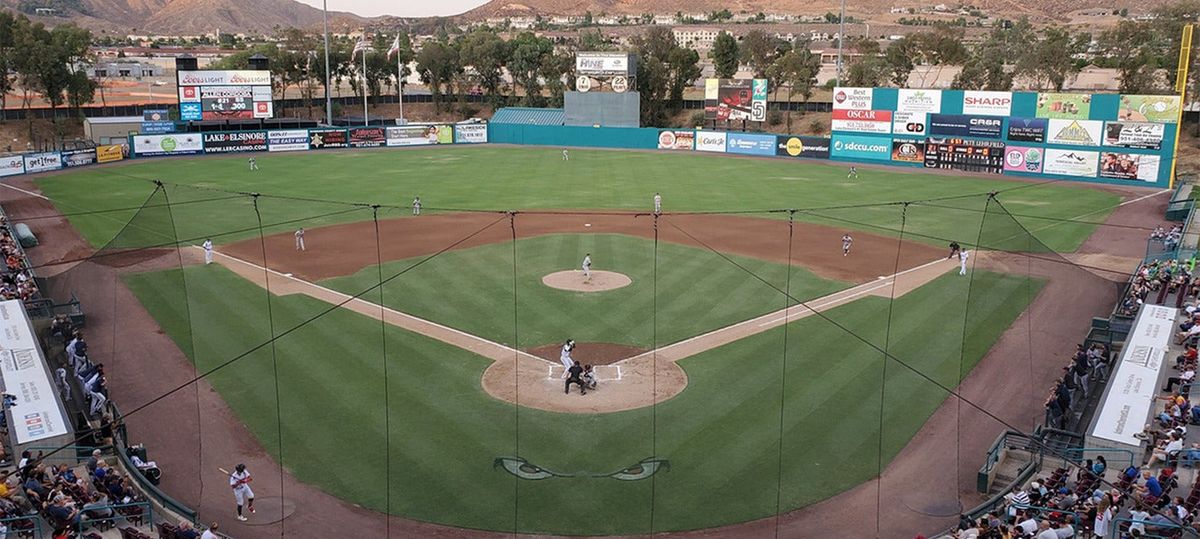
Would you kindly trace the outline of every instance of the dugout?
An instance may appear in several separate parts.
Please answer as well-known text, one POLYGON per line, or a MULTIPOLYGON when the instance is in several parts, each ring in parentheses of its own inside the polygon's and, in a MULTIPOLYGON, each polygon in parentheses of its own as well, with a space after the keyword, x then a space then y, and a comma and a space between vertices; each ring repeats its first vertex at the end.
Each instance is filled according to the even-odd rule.
POLYGON ((29 447, 35 452, 40 448, 67 446, 74 443, 74 430, 52 377, 51 371, 31 321, 19 299, 0 302, 0 371, 0 381, 5 397, 5 417, 8 427, 8 440, 14 456, 29 447))

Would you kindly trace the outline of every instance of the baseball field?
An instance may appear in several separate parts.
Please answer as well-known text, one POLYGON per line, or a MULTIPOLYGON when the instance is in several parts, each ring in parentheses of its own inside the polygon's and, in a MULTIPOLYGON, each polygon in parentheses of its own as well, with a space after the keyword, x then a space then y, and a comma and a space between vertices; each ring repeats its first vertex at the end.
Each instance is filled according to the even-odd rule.
POLYGON ((1109 191, 1068 183, 1039 183, 860 168, 860 179, 847 179, 845 167, 824 163, 643 152, 573 150, 567 163, 556 148, 486 147, 258 155, 259 171, 247 171, 245 157, 154 160, 44 177, 35 184, 87 242, 104 254, 154 253, 118 272, 125 285, 253 436, 257 448, 295 479, 351 504, 417 521, 470 529, 580 535, 611 535, 709 528, 749 521, 813 505, 879 476, 1053 280, 1024 266, 1019 251, 1055 256, 1077 250, 1122 199, 1109 191), (567 338, 578 342, 574 358, 597 366, 598 390, 564 395, 559 349, 567 338), (579 267, 586 253, 599 269, 629 278, 622 287, 588 280, 579 267), (972 252, 966 263, 947 258, 950 240, 972 252), (197 246, 207 237, 217 244, 212 265, 197 246), (653 193, 663 194, 665 214, 650 213, 653 193), (297 250, 294 231, 305 228, 305 251, 297 250), (423 199, 420 217, 409 209, 415 195, 423 199), (852 249, 843 254, 842 235, 853 236, 852 249))

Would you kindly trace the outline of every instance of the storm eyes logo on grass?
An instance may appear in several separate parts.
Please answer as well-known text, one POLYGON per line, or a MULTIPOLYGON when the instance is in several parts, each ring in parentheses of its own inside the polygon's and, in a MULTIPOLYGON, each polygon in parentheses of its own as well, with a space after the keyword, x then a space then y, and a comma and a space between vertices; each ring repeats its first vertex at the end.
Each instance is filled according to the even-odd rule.
POLYGON ((525 459, 520 457, 497 457, 493 464, 493 468, 501 468, 519 478, 532 481, 543 480, 553 477, 610 478, 625 481, 635 481, 649 478, 659 471, 667 471, 670 467, 669 460, 650 456, 637 463, 617 471, 609 473, 599 473, 585 472, 565 473, 549 470, 529 462, 525 459))

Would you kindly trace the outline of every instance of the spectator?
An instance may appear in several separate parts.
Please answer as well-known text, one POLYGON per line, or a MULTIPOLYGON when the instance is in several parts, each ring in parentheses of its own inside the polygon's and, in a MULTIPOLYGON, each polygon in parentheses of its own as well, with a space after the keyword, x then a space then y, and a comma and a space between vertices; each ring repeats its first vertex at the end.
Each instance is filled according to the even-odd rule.
POLYGON ((202 534, 193 528, 190 522, 182 521, 178 526, 174 534, 175 539, 198 539, 202 534))
POLYGON ((210 526, 201 536, 201 539, 218 539, 216 532, 219 528, 219 524, 214 522, 210 526))

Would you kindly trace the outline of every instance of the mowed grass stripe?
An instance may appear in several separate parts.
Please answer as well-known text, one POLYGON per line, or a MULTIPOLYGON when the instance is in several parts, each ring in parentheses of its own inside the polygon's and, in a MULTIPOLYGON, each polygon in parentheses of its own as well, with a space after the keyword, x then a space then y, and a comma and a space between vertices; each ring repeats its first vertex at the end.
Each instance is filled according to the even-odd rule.
MULTIPOLYGON (((713 211, 812 208, 918 200, 1023 187, 999 195, 1004 205, 1030 217, 1018 218, 1033 230, 1051 223, 1035 217, 1072 218, 1095 211, 1087 220, 1103 221, 1119 198, 1081 183, 1062 182, 1026 187, 1008 180, 929 174, 920 169, 862 170, 858 181, 845 181, 845 164, 806 161, 747 159, 691 153, 572 150, 571 162, 562 162, 560 149, 525 147, 452 147, 338 153, 320 152, 258 156, 260 172, 247 171, 243 157, 174 158, 133 162, 119 167, 91 168, 36 179, 38 186, 65 213, 139 206, 155 188, 149 180, 163 178, 182 186, 169 188, 172 202, 215 197, 215 192, 194 190, 191 186, 356 203, 373 203, 405 207, 419 194, 427 208, 506 209, 611 209, 649 211, 653 192, 661 191, 668 211, 713 211), (769 178, 803 176, 812 181, 776 181, 769 178)), ((946 242, 921 237, 950 238, 977 233, 982 210, 986 195, 977 198, 939 202, 949 208, 911 206, 908 230, 916 240, 941 245, 946 242)), ((180 237, 205 237, 254 225, 254 215, 246 200, 175 206, 171 213, 180 237)), ((839 223, 802 211, 797 219, 868 231, 871 226, 899 227, 898 207, 832 213, 853 223, 839 223)), ((69 220, 94 245, 103 245, 133 213, 124 210, 110 214, 76 215, 69 220)), ((263 197, 260 204, 265 224, 333 211, 334 205, 263 197)), ((1036 232, 1055 251, 1074 251, 1093 229, 1094 225, 1063 224, 1036 232)), ((308 221, 308 228, 336 222, 369 220, 368 211, 308 221)), ((251 231, 217 239, 221 243, 254 236, 251 231)), ((285 232, 290 226, 270 228, 273 232, 285 232)))

